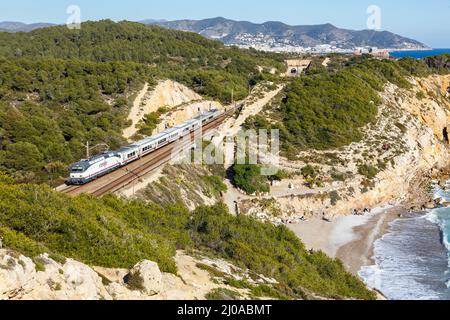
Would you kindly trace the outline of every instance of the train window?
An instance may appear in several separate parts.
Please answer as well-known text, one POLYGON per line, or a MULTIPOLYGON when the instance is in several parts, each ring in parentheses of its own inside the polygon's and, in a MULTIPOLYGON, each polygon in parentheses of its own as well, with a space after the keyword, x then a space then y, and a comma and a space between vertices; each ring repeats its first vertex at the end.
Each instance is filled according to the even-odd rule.
POLYGON ((161 144, 167 141, 167 139, 163 139, 159 141, 158 144, 161 144))
POLYGON ((72 168, 71 172, 76 173, 80 173, 84 172, 84 169, 81 167, 74 167, 76 168, 72 168))
POLYGON ((129 153, 128 158, 131 158, 135 156, 136 154, 136 152, 134 152, 130 154, 129 153))

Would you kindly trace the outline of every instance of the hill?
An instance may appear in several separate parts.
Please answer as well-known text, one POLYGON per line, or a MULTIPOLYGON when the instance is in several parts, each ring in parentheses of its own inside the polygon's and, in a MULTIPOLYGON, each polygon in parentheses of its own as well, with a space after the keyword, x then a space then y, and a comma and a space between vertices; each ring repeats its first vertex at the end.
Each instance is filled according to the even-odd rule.
MULTIPOLYGON (((85 195, 75 198, 59 194, 47 187, 32 185, 15 185, 0 173, 0 235, 5 246, 34 258, 45 252, 59 261, 64 257, 77 259, 91 265, 118 268, 129 268, 144 258, 158 262, 160 270, 176 274, 177 268, 173 258, 177 249, 196 250, 235 262, 237 266, 248 268, 252 272, 276 279, 279 283, 273 286, 258 288, 261 295, 287 299, 312 299, 316 296, 335 298, 349 298, 370 299, 375 297, 357 278, 347 273, 341 263, 326 257, 322 252, 308 252, 297 237, 286 228, 261 223, 247 217, 237 217, 230 215, 224 204, 211 207, 200 207, 192 213, 184 208, 175 205, 163 208, 138 200, 126 201, 110 195, 100 200, 85 195)), ((235 282, 234 286, 249 286, 244 282, 235 282)))
POLYGON ((237 100, 247 96, 249 83, 256 83, 272 75, 268 72, 260 72, 257 66, 283 68, 281 56, 225 47, 221 42, 208 40, 199 35, 128 22, 115 23, 106 21, 83 23, 81 30, 70 30, 62 25, 23 33, 0 33, 0 167, 14 175, 19 181, 34 182, 49 182, 67 173, 67 166, 84 155, 84 143, 88 140, 94 144, 106 142, 112 149, 126 142, 121 137, 122 128, 126 127, 126 115, 134 94, 145 81, 153 85, 160 79, 172 79, 183 83, 196 91, 200 95, 224 102, 230 102, 232 90, 237 100))
POLYGON ((226 44, 230 45, 251 46, 268 46, 273 48, 284 47, 315 47, 321 45, 332 45, 344 49, 350 49, 367 46, 383 48, 402 49, 417 49, 426 48, 426 45, 414 40, 403 37, 387 31, 381 31, 365 30, 357 31, 338 28, 330 24, 303 26, 292 26, 276 21, 259 24, 245 21, 235 21, 219 17, 211 19, 199 20, 155 21, 142 21, 146 23, 157 25, 172 29, 196 32, 208 38, 220 40, 226 44))
POLYGON ((21 22, 17 22, 5 21, 4 22, 0 22, 0 31, 7 32, 27 32, 32 31, 38 29, 54 26, 56 24, 46 23, 40 23, 26 24, 21 22))
MULTIPOLYGON (((313 64, 304 77, 293 79, 285 89, 281 99, 275 103, 272 109, 248 119, 247 126, 254 129, 261 128, 279 128, 284 154, 292 160, 296 159, 299 152, 312 149, 321 150, 328 150, 346 146, 361 139, 363 135, 361 128, 376 121, 378 113, 378 107, 381 103, 380 95, 386 84, 391 83, 405 89, 411 89, 412 85, 408 80, 412 77, 425 77, 434 74, 446 74, 450 72, 449 63, 450 55, 443 55, 419 60, 408 58, 397 61, 372 59, 368 57, 356 57, 333 63, 326 68, 320 64, 313 64)), ((332 60, 339 60, 344 58, 336 57, 332 60)))

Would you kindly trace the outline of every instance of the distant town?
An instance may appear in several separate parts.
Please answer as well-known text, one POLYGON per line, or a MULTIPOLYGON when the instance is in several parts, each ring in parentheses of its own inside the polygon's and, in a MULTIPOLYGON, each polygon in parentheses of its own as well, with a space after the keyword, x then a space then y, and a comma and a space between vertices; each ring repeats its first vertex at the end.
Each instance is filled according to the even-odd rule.
MULTIPOLYGON (((302 47, 288 39, 276 39, 270 36, 261 33, 256 35, 245 33, 243 33, 236 36, 236 44, 232 44, 245 49, 253 48, 260 51, 264 51, 282 53, 316 54, 324 54, 335 53, 361 55, 366 54, 381 58, 389 58, 389 51, 400 50, 397 48, 393 49, 387 48, 380 48, 371 46, 357 47, 345 47, 335 42, 308 47, 302 47)), ((401 50, 424 50, 424 48, 406 42, 401 50)))

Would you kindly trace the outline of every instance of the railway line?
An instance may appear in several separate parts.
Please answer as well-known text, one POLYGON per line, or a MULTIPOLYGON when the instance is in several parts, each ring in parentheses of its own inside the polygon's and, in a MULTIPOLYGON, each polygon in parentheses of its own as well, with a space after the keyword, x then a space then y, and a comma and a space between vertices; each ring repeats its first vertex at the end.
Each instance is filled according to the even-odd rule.
MULTIPOLYGON (((79 195, 84 193, 93 195, 97 197, 101 197, 107 194, 116 192, 126 187, 162 166, 170 161, 173 153, 183 149, 193 144, 194 133, 191 133, 189 143, 180 143, 180 141, 173 142, 134 162, 84 185, 76 186, 72 186, 64 185, 56 189, 63 193, 73 196, 79 195)), ((202 127, 203 134, 220 126, 226 118, 234 114, 235 110, 241 107, 239 106, 227 111, 209 123, 202 127)))

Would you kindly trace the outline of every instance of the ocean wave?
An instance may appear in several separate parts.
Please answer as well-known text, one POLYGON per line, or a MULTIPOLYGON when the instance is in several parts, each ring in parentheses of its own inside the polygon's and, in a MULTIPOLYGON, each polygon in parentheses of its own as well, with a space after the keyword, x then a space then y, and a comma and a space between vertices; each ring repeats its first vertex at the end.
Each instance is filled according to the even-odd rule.
MULTIPOLYGON (((431 211, 427 216, 428 221, 440 227, 441 235, 441 239, 442 243, 445 247, 448 253, 448 264, 450 269, 450 208, 438 208, 431 211)), ((448 284, 450 287, 450 279, 448 284)))
POLYGON ((448 269, 448 258, 439 242, 439 234, 438 229, 433 221, 438 221, 438 215, 434 210, 425 215, 396 220, 392 223, 388 233, 374 243, 374 257, 375 265, 364 267, 360 270, 359 275, 369 287, 380 290, 388 299, 397 300, 431 300, 446 299, 449 292, 446 285, 450 285, 450 280, 447 273, 448 269))

